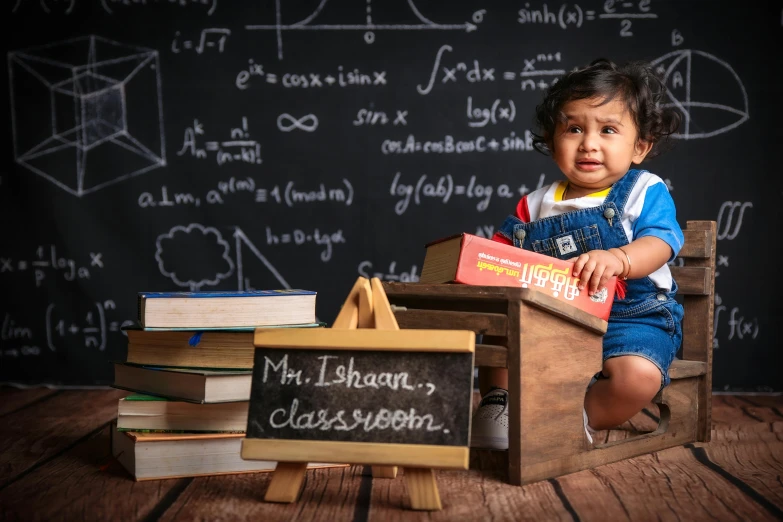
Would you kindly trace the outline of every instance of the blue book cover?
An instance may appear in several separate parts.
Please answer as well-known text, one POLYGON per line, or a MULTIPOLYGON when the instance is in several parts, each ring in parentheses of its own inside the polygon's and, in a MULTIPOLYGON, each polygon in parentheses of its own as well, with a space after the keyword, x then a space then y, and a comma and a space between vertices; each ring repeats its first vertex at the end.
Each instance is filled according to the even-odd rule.
POLYGON ((181 327, 190 329, 240 327, 253 327, 275 324, 301 324, 317 322, 315 316, 315 300, 317 292, 299 289, 276 289, 272 290, 229 291, 201 291, 139 292, 137 296, 138 320, 143 327, 181 327))

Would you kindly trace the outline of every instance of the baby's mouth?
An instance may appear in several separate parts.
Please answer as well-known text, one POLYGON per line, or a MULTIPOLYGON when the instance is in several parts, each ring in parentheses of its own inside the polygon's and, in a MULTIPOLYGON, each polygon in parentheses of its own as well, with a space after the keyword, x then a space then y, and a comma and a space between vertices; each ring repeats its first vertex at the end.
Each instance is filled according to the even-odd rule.
POLYGON ((582 159, 575 162, 578 169, 589 172, 592 172, 602 168, 602 163, 597 160, 591 159, 582 159))

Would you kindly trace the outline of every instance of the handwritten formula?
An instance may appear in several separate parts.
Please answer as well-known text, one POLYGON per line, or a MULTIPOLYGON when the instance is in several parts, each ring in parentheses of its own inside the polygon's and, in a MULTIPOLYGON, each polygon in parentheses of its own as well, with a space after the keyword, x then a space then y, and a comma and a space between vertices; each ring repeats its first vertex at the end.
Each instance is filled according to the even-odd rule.
POLYGON ((90 260, 88 264, 78 264, 74 259, 60 256, 56 245, 42 245, 36 249, 34 257, 26 259, 15 259, 11 257, 0 257, 0 277, 7 276, 13 276, 30 273, 36 287, 40 287, 48 275, 59 275, 66 281, 72 282, 78 279, 90 279, 92 270, 104 269, 103 253, 99 252, 89 252, 90 260))
POLYGON ((545 2, 538 5, 525 2, 523 10, 519 8, 517 22, 522 25, 544 25, 555 26, 564 30, 572 28, 578 29, 590 21, 609 19, 620 19, 620 27, 619 36, 624 37, 633 37, 632 20, 645 19, 655 19, 659 16, 652 11, 651 0, 638 0, 634 1, 616 0, 607 0, 602 3, 602 10, 599 14, 593 9, 587 9, 576 3, 549 4, 545 2))
POLYGON ((197 39, 185 39, 181 38, 181 32, 177 31, 170 47, 171 52, 175 54, 179 54, 185 51, 192 51, 198 54, 202 54, 207 50, 215 49, 219 54, 224 52, 228 38, 231 34, 231 30, 226 28, 206 28, 201 31, 197 39))
POLYGON ((388 266, 388 270, 384 271, 376 271, 372 262, 367 259, 359 263, 357 273, 361 276, 369 279, 374 278, 378 278, 385 281, 406 282, 419 282, 418 266, 414 264, 409 269, 398 273, 396 261, 391 261, 388 266))
POLYGON ((198 159, 207 159, 211 154, 219 167, 228 163, 239 162, 259 166, 262 162, 260 143, 251 138, 248 128, 248 119, 242 116, 241 127, 231 128, 228 139, 222 141, 212 140, 201 142, 201 137, 205 135, 204 125, 198 119, 194 119, 192 126, 185 128, 181 149, 177 152, 178 157, 186 155, 198 159))
POLYGON ((155 193, 147 191, 140 194, 137 201, 140 208, 170 208, 207 205, 223 205, 235 201, 261 204, 274 203, 291 208, 300 206, 324 203, 351 207, 355 195, 353 185, 344 177, 340 185, 328 185, 322 182, 315 185, 306 182, 299 184, 293 181, 288 181, 283 184, 260 186, 254 177, 241 178, 232 176, 225 180, 218 181, 215 187, 200 195, 185 191, 171 190, 165 184, 155 193))
POLYGON ((429 95, 436 85, 446 87, 463 83, 479 85, 488 83, 493 84, 497 82, 517 82, 521 91, 545 90, 564 74, 565 70, 561 66, 552 68, 550 64, 560 62, 563 55, 559 52, 538 54, 531 58, 522 59, 524 65, 522 70, 498 70, 497 67, 477 59, 466 61, 461 60, 455 61, 453 54, 454 48, 450 45, 443 45, 437 50, 429 76, 425 83, 421 83, 416 86, 416 91, 421 95, 429 95))
POLYGON ((479 212, 485 211, 489 205, 493 194, 505 199, 515 198, 525 187, 524 185, 518 189, 514 190, 507 184, 501 184, 496 187, 479 183, 475 175, 470 176, 465 183, 456 183, 453 176, 449 173, 432 180, 425 174, 421 175, 415 183, 403 183, 402 174, 398 172, 394 176, 390 186, 390 195, 401 198, 394 204, 395 214, 403 215, 411 203, 419 206, 425 198, 438 200, 446 205, 452 198, 465 198, 471 200, 477 200, 475 207, 479 212))
POLYGON ((332 233, 322 231, 318 228, 308 231, 297 229, 280 233, 275 228, 274 232, 271 226, 265 227, 266 237, 266 244, 270 246, 287 245, 299 246, 314 245, 323 247, 319 255, 321 262, 327 262, 331 259, 334 245, 346 244, 346 239, 341 228, 332 233))
POLYGON ((256 62, 252 59, 248 59, 248 67, 238 72, 235 79, 235 85, 238 90, 245 90, 253 86, 265 85, 270 86, 277 86, 288 89, 371 88, 385 87, 388 83, 387 72, 382 70, 366 71, 356 67, 352 69, 346 68, 341 65, 331 72, 271 72, 265 68, 264 64, 256 62))
POLYGON ((39 327, 22 324, 15 316, 13 312, 6 312, 3 316, 0 334, 0 358, 15 358, 29 356, 39 356, 45 353, 61 351, 64 347, 75 343, 85 349, 92 349, 102 352, 107 349, 110 336, 125 336, 121 328, 135 323, 131 320, 111 317, 116 309, 116 305, 112 299, 101 302, 95 302, 90 309, 79 311, 69 306, 50 303, 46 308, 39 327))

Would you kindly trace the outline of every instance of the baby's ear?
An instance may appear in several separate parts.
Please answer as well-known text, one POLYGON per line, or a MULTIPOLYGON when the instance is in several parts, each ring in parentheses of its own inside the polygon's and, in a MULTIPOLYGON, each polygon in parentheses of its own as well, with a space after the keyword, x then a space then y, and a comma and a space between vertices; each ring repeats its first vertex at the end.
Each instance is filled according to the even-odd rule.
POLYGON ((635 164, 640 164, 650 152, 653 146, 653 142, 647 140, 639 139, 636 143, 634 150, 634 155, 632 161, 635 164))

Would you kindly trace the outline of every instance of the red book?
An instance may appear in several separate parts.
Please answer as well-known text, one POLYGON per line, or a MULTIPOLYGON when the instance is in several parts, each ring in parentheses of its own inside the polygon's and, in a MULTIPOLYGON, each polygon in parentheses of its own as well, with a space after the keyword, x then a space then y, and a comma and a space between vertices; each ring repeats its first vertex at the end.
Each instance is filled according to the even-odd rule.
POLYGON ((573 262, 559 259, 465 233, 447 237, 427 244, 420 282, 425 283, 441 283, 454 282, 472 285, 505 286, 518 286, 539 291, 579 308, 604 320, 608 319, 614 297, 618 278, 612 277, 603 290, 590 297, 586 290, 580 291, 578 287, 579 279, 572 276, 573 262))

